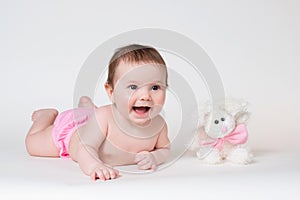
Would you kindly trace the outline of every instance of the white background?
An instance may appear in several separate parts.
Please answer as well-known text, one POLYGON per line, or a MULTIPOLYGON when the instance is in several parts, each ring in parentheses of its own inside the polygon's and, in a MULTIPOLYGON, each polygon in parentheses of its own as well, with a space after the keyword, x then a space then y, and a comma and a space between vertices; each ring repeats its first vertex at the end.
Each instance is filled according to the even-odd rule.
MULTIPOLYGON (((83 63, 90 53, 103 42, 123 32, 146 27, 168 29, 181 33, 198 43, 207 53, 213 61, 222 79, 227 95, 245 99, 251 103, 250 112, 252 113, 249 125, 250 136, 249 143, 262 163, 274 156, 284 154, 284 159, 272 160, 276 165, 289 162, 287 165, 295 167, 291 170, 299 177, 299 170, 300 130, 299 126, 300 100, 299 86, 300 60, 300 2, 296 0, 244 0, 236 1, 230 0, 194 1, 160 0, 144 1, 73 1, 69 0, 55 1, 0 1, 0 53, 1 129, 1 150, 8 160, 3 159, 3 164, 11 163, 3 168, 2 174, 10 174, 14 178, 14 170, 10 167, 22 163, 9 160, 14 156, 29 159, 25 151, 24 140, 26 132, 31 123, 30 116, 34 109, 46 107, 54 107, 62 111, 73 106, 73 91, 76 78, 83 63)), ((186 168, 177 169, 184 178, 186 168)), ((26 176, 26 170, 18 173, 18 177, 26 176)), ((172 183, 188 180, 177 180, 171 175, 172 183)), ((205 197, 218 195, 207 192, 205 197)), ((292 187, 300 181, 290 181, 292 187)), ((206 187, 206 191, 214 191, 212 187, 206 187)), ((180 185, 180 188, 188 188, 192 186, 180 185)), ((299 197, 299 192, 291 190, 293 192, 299 197)), ((22 189, 26 191, 34 191, 34 189, 22 189)), ((33 159, 32 164, 40 161, 33 159)), ((13 181, 8 185, 18 184, 13 181)), ((273 168, 268 164, 263 166, 273 168)), ((279 183, 276 188, 282 188, 279 183)), ((117 187, 123 188, 116 182, 117 187)), ((208 167, 203 170, 212 170, 208 167)), ((37 183, 33 180, 32 185, 37 183)), ((218 168, 220 174, 222 169, 218 168)))

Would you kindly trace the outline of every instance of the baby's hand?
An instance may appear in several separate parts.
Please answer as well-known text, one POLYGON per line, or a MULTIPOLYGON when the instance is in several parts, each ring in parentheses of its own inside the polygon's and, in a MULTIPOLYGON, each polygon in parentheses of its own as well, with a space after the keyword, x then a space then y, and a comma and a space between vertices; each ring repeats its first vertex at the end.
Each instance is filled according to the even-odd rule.
POLYGON ((114 179, 118 177, 119 173, 119 171, 110 166, 106 164, 98 164, 92 171, 90 175, 91 179, 94 181, 98 179, 105 181, 110 179, 114 179))
POLYGON ((137 153, 135 157, 135 161, 137 164, 139 169, 144 170, 149 170, 147 169, 155 170, 156 168, 156 162, 154 157, 150 152, 146 151, 142 151, 142 152, 137 153))

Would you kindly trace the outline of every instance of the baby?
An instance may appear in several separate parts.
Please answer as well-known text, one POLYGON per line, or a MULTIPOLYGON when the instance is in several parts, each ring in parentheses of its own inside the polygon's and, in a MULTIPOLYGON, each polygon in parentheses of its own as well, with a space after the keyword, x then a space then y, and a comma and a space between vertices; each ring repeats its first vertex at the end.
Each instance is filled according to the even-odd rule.
POLYGON ((80 97, 79 108, 64 111, 58 115, 58 111, 54 109, 43 109, 35 111, 32 115, 33 124, 28 133, 26 139, 26 147, 29 154, 33 156, 58 157, 70 157, 78 163, 83 172, 94 180, 98 179, 105 180, 118 178, 119 172, 112 166, 136 164, 140 170, 155 170, 158 165, 166 161, 170 153, 170 142, 168 136, 168 131, 166 122, 159 114, 164 104, 167 84, 167 71, 165 63, 163 59, 156 49, 148 46, 136 45, 129 45, 124 47, 117 49, 110 61, 107 80, 105 84, 105 89, 112 103, 113 104, 102 106, 97 108, 88 97, 80 97))

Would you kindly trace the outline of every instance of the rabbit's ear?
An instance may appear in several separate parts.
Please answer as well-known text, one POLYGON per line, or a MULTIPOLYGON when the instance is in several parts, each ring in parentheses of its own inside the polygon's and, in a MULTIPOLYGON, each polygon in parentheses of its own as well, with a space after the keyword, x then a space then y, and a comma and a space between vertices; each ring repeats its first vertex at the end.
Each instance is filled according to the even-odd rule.
POLYGON ((199 114, 198 127, 200 127, 205 126, 205 125, 207 122, 209 115, 210 114, 212 110, 212 106, 211 102, 208 101, 204 103, 199 107, 198 111, 199 109, 199 114))
POLYGON ((249 104, 247 101, 240 99, 229 98, 227 99, 226 100, 225 108, 227 112, 234 116, 235 116, 239 113, 242 112, 246 112, 249 104))
POLYGON ((246 111, 242 111, 237 113, 236 112, 235 119, 237 124, 246 123, 246 122, 250 117, 250 113, 246 111))
POLYGON ((210 112, 206 112, 204 113, 200 113, 199 119, 198 122, 198 127, 204 127, 206 124, 209 118, 210 112))

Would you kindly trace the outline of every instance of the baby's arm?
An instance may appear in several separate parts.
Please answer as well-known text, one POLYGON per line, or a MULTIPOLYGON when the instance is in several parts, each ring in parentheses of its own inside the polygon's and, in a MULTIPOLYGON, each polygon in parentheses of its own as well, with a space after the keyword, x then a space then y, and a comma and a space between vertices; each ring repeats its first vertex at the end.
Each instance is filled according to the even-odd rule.
POLYGON ((135 160, 138 165, 139 169, 144 169, 144 170, 148 169, 155 170, 157 166, 161 164, 166 161, 170 154, 170 142, 168 137, 168 133, 167 124, 165 124, 159 136, 154 150, 150 152, 145 151, 139 152, 136 156, 135 160))
POLYGON ((78 144, 79 144, 76 152, 73 153, 76 154, 70 157, 75 157, 80 167, 84 173, 88 175, 94 180, 98 179, 105 180, 117 178, 118 174, 118 171, 114 169, 110 166, 102 162, 99 158, 98 153, 98 149, 105 139, 105 133, 103 127, 100 127, 96 118, 95 115, 92 115, 86 125, 79 128, 77 134, 79 140, 78 144))

